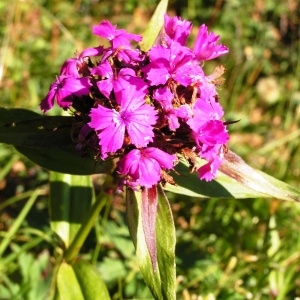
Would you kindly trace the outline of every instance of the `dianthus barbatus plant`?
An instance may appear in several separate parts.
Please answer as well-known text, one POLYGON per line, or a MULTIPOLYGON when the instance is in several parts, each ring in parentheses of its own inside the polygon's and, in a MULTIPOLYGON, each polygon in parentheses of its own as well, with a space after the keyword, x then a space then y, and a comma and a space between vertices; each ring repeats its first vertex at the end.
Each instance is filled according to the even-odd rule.
POLYGON ((60 72, 40 106, 43 112, 48 112, 55 104, 69 112, 69 116, 42 116, 29 110, 0 108, 0 141, 15 146, 17 150, 43 167, 50 170, 50 188, 49 203, 51 228, 60 239, 53 242, 58 250, 54 259, 57 271, 53 275, 54 294, 61 299, 110 299, 109 294, 100 276, 89 263, 78 255, 102 208, 112 199, 112 192, 126 190, 126 206, 127 222, 131 237, 136 249, 137 260, 142 274, 155 299, 176 299, 175 249, 176 237, 172 213, 164 190, 195 197, 234 198, 274 197, 279 199, 300 202, 300 192, 292 187, 250 167, 238 156, 228 149, 226 145, 229 139, 227 125, 233 122, 224 121, 224 112, 220 104, 217 89, 225 69, 220 65, 210 74, 205 74, 203 67, 208 61, 227 53, 228 49, 219 42, 220 37, 201 25, 192 48, 186 45, 193 25, 188 21, 166 15, 168 0, 161 0, 143 37, 119 29, 108 21, 103 21, 93 27, 93 33, 108 41, 108 48, 102 45, 86 49, 67 60, 62 66, 60 72), (106 179, 101 185, 101 192, 95 197, 91 176, 81 176, 102 173, 106 179))
POLYGON ((142 192, 142 217, 147 246, 151 259, 153 270, 156 271, 157 258, 156 235, 155 228, 158 198, 157 185, 166 183, 177 184, 167 172, 172 170, 181 157, 187 160, 192 172, 198 172, 200 180, 210 181, 214 178, 227 150, 226 144, 229 139, 226 123, 223 119, 224 112, 220 104, 216 86, 224 68, 220 66, 212 74, 206 75, 202 67, 205 61, 227 54, 228 48, 218 43, 219 39, 213 32, 209 33, 206 25, 201 25, 193 47, 188 47, 187 42, 192 26, 191 22, 175 17, 165 15, 163 28, 153 46, 147 52, 131 46, 131 42, 140 42, 142 37, 118 28, 106 20, 93 27, 92 33, 108 40, 109 47, 100 46, 86 49, 64 63, 56 80, 51 86, 48 94, 42 101, 40 107, 45 112, 51 109, 55 102, 64 110, 70 110, 77 118, 72 135, 79 153, 84 154, 92 152, 103 160, 119 158, 116 168, 119 178, 119 190, 125 187, 142 192), (205 159, 207 163, 199 167, 197 158, 205 159))

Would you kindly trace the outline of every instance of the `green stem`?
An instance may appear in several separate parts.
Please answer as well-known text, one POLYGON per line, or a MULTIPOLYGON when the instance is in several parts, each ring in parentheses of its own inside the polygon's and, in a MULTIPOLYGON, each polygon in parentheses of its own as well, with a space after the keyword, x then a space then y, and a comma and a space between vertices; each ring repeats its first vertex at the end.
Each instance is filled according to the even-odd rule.
POLYGON ((101 192, 101 194, 97 197, 95 202, 92 207, 86 219, 82 224, 69 247, 66 251, 64 257, 65 260, 70 263, 72 261, 73 261, 79 252, 90 231, 94 225, 95 222, 100 212, 111 196, 105 192, 101 192))
POLYGON ((32 194, 28 201, 26 203, 22 210, 18 216, 15 220, 12 226, 6 234, 0 245, 0 257, 1 257, 10 243, 13 237, 22 224, 27 215, 34 204, 37 198, 40 194, 40 190, 35 190, 37 191, 32 192, 32 194))

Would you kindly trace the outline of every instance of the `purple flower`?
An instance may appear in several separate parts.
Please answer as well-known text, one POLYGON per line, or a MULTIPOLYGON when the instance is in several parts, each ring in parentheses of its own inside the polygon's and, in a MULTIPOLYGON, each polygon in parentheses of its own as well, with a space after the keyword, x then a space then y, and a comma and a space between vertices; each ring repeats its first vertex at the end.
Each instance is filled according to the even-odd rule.
POLYGON ((178 107, 173 107, 172 102, 174 96, 171 92, 167 87, 163 87, 158 89, 154 91, 153 96, 156 101, 159 102, 163 109, 163 114, 169 125, 170 130, 175 131, 180 126, 178 118, 180 118, 185 121, 187 121, 192 115, 192 111, 189 105, 182 105, 178 107))
POLYGON ((172 40, 173 40, 184 46, 186 42, 188 36, 189 36, 192 26, 191 22, 184 20, 183 20, 179 17, 170 17, 166 14, 164 17, 164 27, 166 35, 167 35, 166 39, 169 43, 171 39, 172 40))
POLYGON ((87 49, 83 50, 79 56, 80 59, 84 58, 92 56, 92 57, 96 56, 100 56, 104 53, 104 49, 103 46, 98 46, 100 47, 85 48, 87 49))
POLYGON ((171 155, 157 148, 150 147, 148 148, 139 150, 139 149, 132 150, 119 161, 117 165, 119 174, 126 176, 122 183, 132 188, 137 188, 138 186, 142 186, 148 188, 158 183, 161 179, 161 169, 172 169, 176 160, 176 155, 171 155))
POLYGON ((130 46, 130 40, 133 40, 137 42, 141 41, 142 37, 139 35, 127 33, 124 29, 117 29, 117 25, 113 26, 109 21, 106 20, 101 22, 100 21, 99 25, 93 26, 93 31, 92 29, 93 34, 106 38, 109 40, 113 48, 116 49, 120 47, 125 47, 130 46))
POLYGON ((197 172, 200 179, 203 180, 210 181, 215 178, 216 174, 217 171, 223 160, 223 159, 222 155, 220 158, 217 154, 214 158, 215 159, 212 159, 206 164, 200 167, 197 172))
POLYGON ((213 120, 220 120, 224 114, 223 110, 220 104, 214 100, 208 99, 209 100, 199 98, 194 105, 193 109, 194 113, 194 117, 188 122, 189 126, 195 131, 198 131, 199 128, 203 126, 206 122, 213 120))
POLYGON ((214 32, 208 33, 208 31, 206 25, 202 24, 198 32, 194 46, 193 50, 195 54, 197 60, 201 61, 205 60, 209 60, 220 56, 225 54, 229 51, 227 47, 220 44, 218 45, 217 43, 220 37, 216 36, 214 32))
POLYGON ((118 109, 110 109, 100 105, 97 108, 93 108, 90 113, 91 121, 88 125, 98 131, 99 144, 101 147, 101 152, 102 158, 106 158, 109 152, 115 152, 121 148, 124 142, 125 133, 130 139, 130 143, 138 147, 145 147, 154 139, 153 126, 156 122, 157 119, 156 112, 153 106, 145 103, 145 93, 141 91, 137 91, 134 86, 127 86, 127 88, 116 93, 116 101, 118 105, 118 109))
POLYGON ((179 83, 185 86, 191 84, 192 80, 190 74, 196 72, 193 70, 194 64, 190 64, 193 57, 192 52, 187 48, 174 41, 167 47, 160 45, 153 47, 149 52, 150 64, 143 68, 143 70, 146 74, 146 77, 150 82, 153 85, 165 84, 170 78, 172 78, 179 83))
POLYGON ((194 116, 187 121, 188 124, 193 131, 194 137, 199 150, 199 156, 207 160, 209 162, 198 169, 199 178, 208 181, 212 180, 215 176, 217 170, 223 159, 223 146, 230 139, 226 127, 221 119, 224 113, 219 103, 214 100, 207 101, 202 99, 198 99, 194 106, 194 116))
POLYGON ((153 92, 153 96, 156 101, 160 103, 161 106, 165 109, 170 107, 171 105, 172 107, 172 101, 174 97, 173 93, 170 90, 167 86, 165 86, 159 88, 153 92))
POLYGON ((113 89, 114 76, 112 68, 109 62, 107 60, 102 63, 96 67, 91 70, 91 74, 94 75, 98 75, 106 78, 99 81, 97 81, 97 85, 101 93, 108 98, 109 98, 110 94, 113 89))
POLYGON ((60 75, 68 76, 76 78, 80 78, 81 77, 78 71, 79 67, 82 62, 77 58, 70 58, 65 61, 61 68, 60 75))
POLYGON ((196 133, 196 136, 197 140, 203 144, 210 145, 212 146, 218 144, 226 144, 229 139, 229 136, 226 127, 221 120, 209 120, 203 125, 198 127, 198 129, 196 133))
POLYGON ((226 127, 223 122, 220 120, 223 115, 223 111, 220 105, 215 101, 206 101, 199 98, 194 106, 194 114, 193 118, 189 119, 187 122, 191 129, 193 130, 196 142, 208 145, 213 146, 217 144, 225 144, 229 138, 228 133, 226 127))
POLYGON ((88 95, 91 84, 87 77, 80 78, 68 77, 62 75, 62 76, 57 77, 56 81, 51 85, 48 93, 45 98, 41 101, 40 108, 45 112, 46 112, 53 107, 55 98, 56 98, 57 104, 64 109, 68 108, 72 105, 73 101, 73 96, 79 96, 88 95))
POLYGON ((99 75, 106 78, 99 81, 97 81, 97 85, 101 93, 108 98, 113 89, 115 93, 116 93, 122 89, 126 89, 126 86, 131 85, 136 86, 136 90, 146 90, 147 84, 140 78, 136 77, 135 70, 128 68, 122 68, 117 75, 116 70, 114 71, 112 67, 108 61, 107 61, 94 68, 90 71, 94 75, 99 75))

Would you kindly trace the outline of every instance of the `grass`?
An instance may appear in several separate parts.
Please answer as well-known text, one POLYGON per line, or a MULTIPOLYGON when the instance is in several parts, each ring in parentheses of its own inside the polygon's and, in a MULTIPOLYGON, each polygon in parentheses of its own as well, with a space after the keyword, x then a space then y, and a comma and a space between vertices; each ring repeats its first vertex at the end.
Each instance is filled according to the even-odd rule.
MULTIPOLYGON (((170 2, 170 13, 176 12, 193 21, 195 27, 204 22, 220 35, 223 43, 230 47, 230 53, 219 61, 226 66, 225 82, 219 89, 222 104, 225 108, 227 120, 241 120, 230 127, 231 137, 229 147, 241 155, 249 164, 299 188, 300 168, 300 130, 300 68, 299 3, 295 1, 221 1, 187 1, 183 4, 175 0, 170 2)), ((196 199, 169 194, 177 230, 177 265, 178 299, 296 299, 300 296, 299 265, 299 217, 300 207, 292 203, 282 203, 275 199, 264 200, 260 199, 196 199)), ((45 96, 63 61, 81 49, 100 43, 90 32, 90 27, 105 18, 121 26, 127 26, 131 32, 141 32, 157 1, 144 1, 142 5, 135 1, 51 1, 13 1, 0 3, 0 17, 1 55, 0 62, 1 106, 27 108, 38 111, 39 102, 45 96)), ((47 173, 5 145, 0 145, 0 254, 0 299, 44 299, 50 284, 49 278, 56 255, 55 238, 51 233, 49 226, 47 203, 48 196, 47 173)), ((108 286, 113 300, 130 298, 147 299, 152 298, 139 273, 125 220, 125 206, 123 197, 117 197, 99 220, 84 246, 82 254, 96 265, 108 286)), ((214 69, 214 64, 206 64, 208 68, 214 69)))

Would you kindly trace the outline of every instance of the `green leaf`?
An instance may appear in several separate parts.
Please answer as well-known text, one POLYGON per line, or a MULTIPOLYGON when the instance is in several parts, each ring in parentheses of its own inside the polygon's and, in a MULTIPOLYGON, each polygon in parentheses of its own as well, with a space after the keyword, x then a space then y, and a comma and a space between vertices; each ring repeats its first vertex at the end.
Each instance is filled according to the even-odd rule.
POLYGON ((94 195, 92 182, 90 176, 82 176, 50 172, 50 221, 52 230, 58 235, 63 242, 66 249, 72 242, 81 225, 86 218, 91 208, 94 195))
POLYGON ((147 28, 143 35, 143 39, 140 43, 141 50, 146 51, 147 51, 152 47, 162 28, 164 23, 164 16, 167 10, 168 2, 168 0, 161 0, 156 9, 149 23, 148 24, 147 28))
POLYGON ((106 300, 110 298, 107 288, 100 275, 97 271, 95 267, 88 263, 87 261, 79 260, 73 266, 77 279, 80 284, 82 291, 85 300, 106 300))
POLYGON ((37 113, 30 110, 18 108, 11 109, 7 109, 2 107, 0 107, 0 126, 13 122, 20 121, 28 120, 40 117, 41 115, 37 113))
POLYGON ((254 169, 244 162, 243 159, 236 154, 229 150, 225 155, 225 159, 223 164, 221 165, 220 170, 223 173, 232 178, 244 186, 249 188, 254 191, 262 193, 266 195, 266 197, 272 197, 283 200, 300 202, 300 191, 298 191, 294 188, 268 175, 254 169))
POLYGON ((19 146, 15 147, 18 151, 24 155, 33 162, 48 170, 63 173, 78 175, 86 175, 97 174, 102 173, 107 174, 111 173, 113 165, 113 161, 110 160, 106 161, 96 161, 91 157, 81 157, 75 150, 74 144, 68 147, 58 148, 31 148, 19 146))
POLYGON ((175 268, 175 229, 171 210, 167 199, 163 191, 159 185, 158 187, 158 206, 156 218, 156 232, 157 254, 157 267, 154 273, 149 252, 146 243, 145 233, 143 229, 142 218, 142 196, 141 192, 134 191, 130 189, 127 189, 126 197, 127 203, 127 220, 130 233, 136 249, 136 253, 140 270, 147 285, 150 289, 155 299, 175 299, 175 281, 176 277, 175 268))
POLYGON ((230 151, 225 156, 225 160, 219 169, 216 179, 210 182, 203 181, 199 179, 196 173, 191 174, 187 163, 182 161, 176 166, 176 173, 172 174, 177 185, 168 184, 163 188, 167 191, 194 197, 211 198, 209 197, 220 198, 255 198, 259 197, 268 198, 273 197, 284 200, 300 202, 300 191, 264 173, 254 169, 249 166, 238 156, 230 151))
POLYGON ((86 157, 82 158, 75 150, 75 145, 71 138, 71 127, 75 120, 75 117, 55 116, 42 116, 29 110, 21 109, 8 109, 0 108, 0 142, 13 145, 19 152, 26 156, 31 160, 46 169, 58 172, 71 174, 86 175, 97 173, 110 173, 112 168, 112 161, 96 161, 91 157, 86 157))
POLYGON ((94 267, 87 262, 82 260, 78 260, 75 264, 71 265, 64 262, 60 265, 57 275, 57 281, 58 299, 63 300, 107 300, 111 299, 108 292, 105 284, 101 278, 100 275, 94 267))
POLYGON ((68 264, 64 262, 60 265, 57 275, 57 283, 58 295, 58 299, 63 300, 85 300, 84 296, 81 289, 80 283, 79 283, 74 270, 71 265, 68 264))
POLYGON ((157 187, 158 186, 154 185, 150 188, 144 188, 141 193, 142 193, 141 209, 142 209, 141 213, 143 229, 145 237, 146 244, 149 252, 152 264, 153 271, 156 272, 157 256, 156 231, 156 217, 157 213, 158 197, 157 187))

